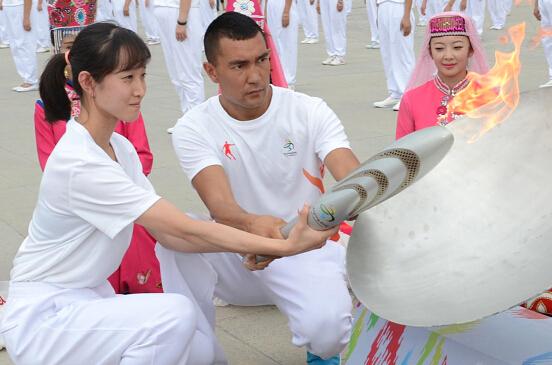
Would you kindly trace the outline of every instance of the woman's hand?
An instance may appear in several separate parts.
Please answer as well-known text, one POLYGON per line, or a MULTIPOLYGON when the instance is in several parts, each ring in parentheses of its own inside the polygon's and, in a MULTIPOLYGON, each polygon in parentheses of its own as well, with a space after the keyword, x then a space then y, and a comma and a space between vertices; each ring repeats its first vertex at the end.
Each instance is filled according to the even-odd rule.
POLYGON ((309 205, 304 205, 303 209, 299 212, 299 216, 297 222, 290 233, 289 237, 285 241, 286 245, 285 256, 290 256, 315 249, 323 247, 328 239, 339 231, 339 225, 331 229, 323 231, 316 231, 309 227, 307 223, 307 219, 309 211, 309 205))

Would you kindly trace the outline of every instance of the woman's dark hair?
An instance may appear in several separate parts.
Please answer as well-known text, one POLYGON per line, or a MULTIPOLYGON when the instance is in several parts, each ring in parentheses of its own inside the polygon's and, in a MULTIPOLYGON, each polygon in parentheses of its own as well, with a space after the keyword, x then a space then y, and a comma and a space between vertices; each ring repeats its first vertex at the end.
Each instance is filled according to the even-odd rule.
MULTIPOLYGON (((100 82, 110 73, 130 70, 145 66, 151 58, 151 54, 148 48, 139 36, 134 32, 118 26, 112 23, 100 22, 91 25, 82 30, 77 36, 68 55, 73 77, 73 86, 77 94, 82 98, 83 90, 78 81, 78 75, 83 71, 89 72, 95 81, 100 82)), ((64 70, 66 65, 65 54, 61 53, 53 56, 45 67, 40 79, 39 92, 44 105, 46 120, 50 122, 70 119, 71 109, 71 103, 65 90, 66 79, 64 75, 64 70)))

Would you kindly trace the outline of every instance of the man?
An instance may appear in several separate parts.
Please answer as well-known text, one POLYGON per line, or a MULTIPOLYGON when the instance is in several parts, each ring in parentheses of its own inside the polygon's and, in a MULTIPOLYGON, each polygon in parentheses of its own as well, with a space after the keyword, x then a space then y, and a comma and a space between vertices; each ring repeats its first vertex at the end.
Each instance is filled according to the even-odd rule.
MULTIPOLYGON (((400 107, 400 101, 405 90, 415 64, 414 47, 414 31, 411 24, 416 24, 412 10, 412 0, 377 0, 378 8, 378 27, 380 42, 380 48, 388 90, 388 97, 381 101, 373 102, 374 108, 393 108, 393 110, 398 111, 400 107)), ((425 10, 421 12, 424 14, 425 10)))
MULTIPOLYGON (((173 134, 173 144, 181 165, 215 221, 268 237, 281 237, 280 228, 295 215, 304 202, 314 202, 321 194, 324 165, 338 181, 360 164, 351 150, 342 126, 336 115, 322 100, 269 84, 270 69, 269 52, 260 27, 249 17, 230 11, 214 20, 208 28, 204 40, 207 62, 203 66, 210 79, 220 86, 221 94, 192 109, 178 121, 173 134)), ((275 304, 288 318, 293 345, 306 347, 309 364, 339 364, 339 355, 349 340, 351 328, 351 300, 346 286, 343 247, 330 241, 320 250, 287 258, 257 262, 256 256, 246 255, 243 260, 250 270, 245 268, 238 254, 183 254, 157 247, 165 291, 191 294, 201 310, 200 330, 211 333, 214 326, 213 296, 235 305, 258 305, 275 304), (207 321, 212 328, 202 325, 201 321, 207 321)), ((217 360, 224 363, 224 356, 219 349, 217 360)), ((213 335, 213 346, 218 347, 213 335)))
MULTIPOLYGON (((541 26, 545 31, 549 31, 552 27, 552 0, 539 0, 535 2, 533 12, 536 19, 541 22, 541 26)), ((539 87, 542 88, 552 87, 552 38, 548 33, 542 37, 541 41, 543 46, 544 52, 548 67, 548 74, 549 76, 548 81, 540 85, 539 87)))

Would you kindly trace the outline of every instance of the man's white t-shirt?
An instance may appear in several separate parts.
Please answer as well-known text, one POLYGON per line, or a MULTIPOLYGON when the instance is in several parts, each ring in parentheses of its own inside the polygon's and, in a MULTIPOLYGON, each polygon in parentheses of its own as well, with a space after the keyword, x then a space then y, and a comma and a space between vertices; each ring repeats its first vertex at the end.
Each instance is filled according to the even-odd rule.
POLYGON ((330 152, 338 148, 350 148, 343 126, 335 114, 322 99, 272 86, 273 93, 270 105, 266 112, 257 119, 249 121, 239 121, 233 118, 223 109, 218 96, 213 97, 189 111, 177 123, 172 136, 173 146, 184 171, 191 181, 202 169, 217 164, 223 167, 228 178, 237 203, 248 212, 254 214, 267 214, 289 220, 297 215, 297 210, 301 208, 305 202, 312 203, 322 194, 318 186, 322 181, 323 161, 330 152))
POLYGON ((140 161, 132 144, 120 134, 113 133, 110 142, 118 161, 113 161, 94 141, 86 129, 76 121, 70 120, 67 124, 67 130, 50 155, 41 181, 38 201, 27 234, 15 258, 11 276, 12 282, 31 281, 43 282, 70 288, 95 287, 102 284, 118 267, 130 243, 134 221, 155 203, 160 198, 142 172, 140 161))

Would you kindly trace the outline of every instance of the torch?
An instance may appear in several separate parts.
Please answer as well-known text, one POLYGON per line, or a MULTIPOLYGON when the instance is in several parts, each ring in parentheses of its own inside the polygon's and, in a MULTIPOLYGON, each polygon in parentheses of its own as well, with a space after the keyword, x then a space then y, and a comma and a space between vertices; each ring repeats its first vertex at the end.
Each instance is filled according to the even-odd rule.
MULTIPOLYGON (((325 193, 316 202, 312 204, 308 216, 308 225, 315 230, 326 230, 354 217, 399 193, 424 176, 440 162, 452 146, 454 140, 452 134, 444 126, 436 126, 415 132, 404 137, 369 159, 325 193)), ((281 229, 282 236, 287 237, 298 219, 294 218, 281 229)), ((259 256, 260 261, 267 259, 259 256)))

